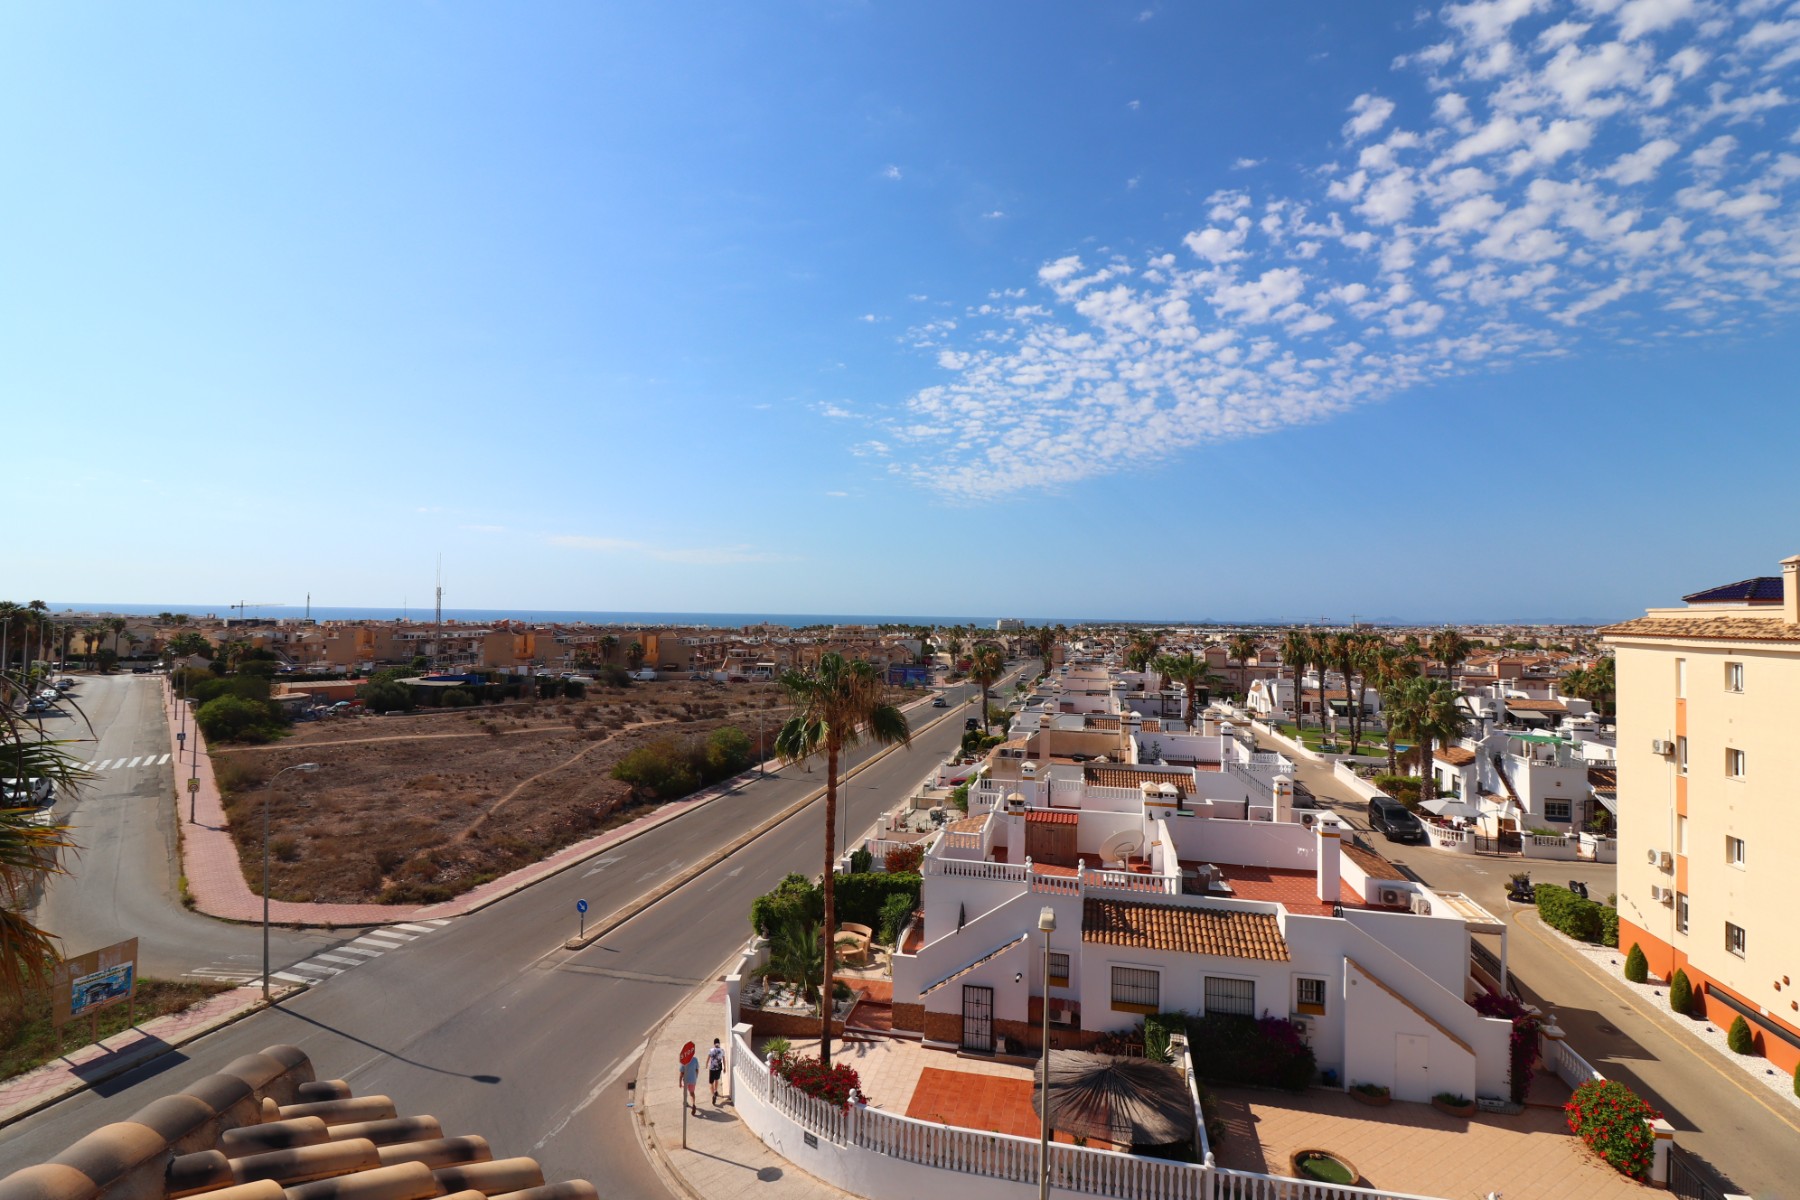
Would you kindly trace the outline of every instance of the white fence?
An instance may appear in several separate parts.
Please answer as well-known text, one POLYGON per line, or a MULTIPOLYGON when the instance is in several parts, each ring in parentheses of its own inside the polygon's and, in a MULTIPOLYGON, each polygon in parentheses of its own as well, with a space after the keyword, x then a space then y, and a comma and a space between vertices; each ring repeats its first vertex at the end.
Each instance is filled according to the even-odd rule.
MULTIPOLYGON (((901 1200, 931 1191, 961 1197, 1023 1197, 1039 1180, 1040 1145, 1036 1140, 932 1123, 869 1108, 844 1108, 807 1096, 769 1072, 753 1053, 741 1025, 731 1031, 732 1096, 740 1118, 759 1137, 807 1171, 849 1191, 878 1200, 901 1200), (936 1171, 955 1172, 956 1178, 934 1175, 936 1171)), ((1068 1196, 1097 1196, 1128 1200, 1432 1200, 1405 1193, 1316 1183, 1218 1168, 1209 1162, 1187 1163, 1051 1143, 1046 1167, 1052 1191, 1068 1196)))
POLYGON ((1540 835, 1527 833, 1521 838, 1521 849, 1524 857, 1530 859, 1573 861, 1581 857, 1579 839, 1573 836, 1561 835, 1540 835))
POLYGON ((1545 1065, 1572 1089, 1591 1081, 1605 1079, 1603 1075, 1569 1046, 1565 1040, 1540 1037, 1540 1053, 1545 1065))

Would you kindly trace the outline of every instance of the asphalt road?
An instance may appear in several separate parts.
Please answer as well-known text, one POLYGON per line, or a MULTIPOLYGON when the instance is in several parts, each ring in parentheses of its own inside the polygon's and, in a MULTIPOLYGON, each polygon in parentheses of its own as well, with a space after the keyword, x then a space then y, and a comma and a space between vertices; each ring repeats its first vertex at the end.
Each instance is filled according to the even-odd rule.
MULTIPOLYGON (((148 765, 99 771, 85 785, 57 797, 54 815, 72 826, 80 851, 64 860, 70 874, 52 878, 35 910, 40 924, 61 936, 65 954, 75 955, 138 936, 142 974, 172 978, 195 972, 218 978, 260 976, 262 947, 260 927, 225 923, 188 911, 179 904, 178 819, 173 799, 175 760, 156 766, 169 747, 161 700, 161 676, 81 675, 66 704, 45 721, 50 735, 79 741, 71 750, 90 764, 145 758, 148 765)), ((276 928, 271 935, 271 964, 276 971, 355 936, 355 931, 303 932, 276 928)))
MULTIPOLYGON (((612 912, 824 783, 821 772, 791 767, 411 944, 95 1089, 0 1131, 0 1172, 49 1158, 87 1132, 269 1043, 290 1042, 308 1051, 321 1075, 348 1079, 357 1092, 390 1094, 402 1113, 437 1115, 449 1133, 482 1133, 501 1154, 532 1154, 551 1178, 588 1177, 609 1197, 667 1197, 631 1133, 628 1089, 649 1030, 693 988, 716 974, 747 938, 749 902, 790 869, 815 874, 822 865, 822 803, 817 801, 594 944, 574 953, 560 947, 575 930, 575 900, 585 897, 595 915, 612 912)), ((844 793, 851 837, 911 790, 960 739, 966 709, 954 704, 948 711, 920 708, 911 715, 916 727, 939 715, 948 718, 869 768, 844 793)))
MULTIPOLYGON (((1724 1190, 1756 1196, 1760 1200, 1800 1200, 1800 1116, 1717 1059, 1710 1048, 1678 1035, 1640 1012, 1625 997, 1623 985, 1600 980, 1560 942, 1560 935, 1538 924, 1534 906, 1512 904, 1505 898, 1510 874, 1528 869, 1536 881, 1566 885, 1571 879, 1585 882, 1594 899, 1603 900, 1616 889, 1614 866, 1455 854, 1390 841, 1369 831, 1365 805, 1329 769, 1299 761, 1296 774, 1321 801, 1358 830, 1368 845, 1430 886, 1466 893, 1508 924, 1509 969, 1527 1000, 1555 1013, 1572 1047, 1610 1079, 1621 1080, 1661 1110, 1675 1127, 1677 1144, 1709 1162, 1731 1185, 1724 1190)), ((1501 939, 1489 934, 1482 939, 1498 954, 1501 939)))

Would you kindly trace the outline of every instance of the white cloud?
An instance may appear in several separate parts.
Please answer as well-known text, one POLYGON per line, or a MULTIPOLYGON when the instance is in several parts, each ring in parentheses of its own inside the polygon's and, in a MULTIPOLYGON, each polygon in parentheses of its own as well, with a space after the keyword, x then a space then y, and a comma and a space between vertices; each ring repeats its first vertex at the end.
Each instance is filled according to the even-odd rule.
MULTIPOLYGON (((1198 446, 1316 422, 1397 392, 1535 356, 1572 354, 1591 338, 1687 338, 1800 309, 1800 133, 1790 134, 1800 102, 1783 70, 1800 60, 1800 9, 1790 0, 1734 8, 1708 0, 1475 0, 1442 8, 1442 28, 1393 64, 1416 77, 1390 89, 1371 79, 1348 106, 1338 141, 1295 173, 1308 182, 1292 193, 1214 192, 1188 215, 1181 247, 1052 257, 1038 269, 1035 296, 981 304, 909 332, 944 375, 907 398, 900 415, 868 421, 880 438, 851 446, 853 455, 888 459, 888 471, 953 497, 971 499, 1067 484, 1198 446)), ((1087 245, 1118 244, 1099 230, 1087 245)))
POLYGON ((883 178, 896 181, 903 177, 901 169, 898 165, 889 164, 880 172, 883 178))
POLYGON ((1237 170, 1245 170, 1254 168, 1263 164, 1264 159, 1247 157, 1240 157, 1235 159, 1232 165, 1232 169, 1237 170))

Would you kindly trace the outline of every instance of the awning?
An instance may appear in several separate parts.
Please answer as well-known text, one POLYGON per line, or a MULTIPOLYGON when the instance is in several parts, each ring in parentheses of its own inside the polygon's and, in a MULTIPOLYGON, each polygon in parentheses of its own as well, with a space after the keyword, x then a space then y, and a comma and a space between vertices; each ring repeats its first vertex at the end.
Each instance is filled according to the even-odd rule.
POLYGON ((1609 791, 1595 790, 1594 795, 1608 812, 1616 816, 1617 812, 1616 805, 1617 801, 1615 792, 1609 791))
POLYGON ((1531 710, 1517 710, 1508 708, 1508 714, 1512 719, 1525 721, 1540 722, 1549 722, 1552 714, 1531 710))

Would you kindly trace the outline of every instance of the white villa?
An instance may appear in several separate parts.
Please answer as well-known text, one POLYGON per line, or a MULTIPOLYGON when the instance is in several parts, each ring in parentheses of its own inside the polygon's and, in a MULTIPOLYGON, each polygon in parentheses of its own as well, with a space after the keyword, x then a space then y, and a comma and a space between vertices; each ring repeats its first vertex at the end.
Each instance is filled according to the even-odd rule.
POLYGON ((1076 1047, 1133 1027, 1145 1014, 1178 1010, 1292 1018, 1309 1038, 1320 1070, 1341 1085, 1381 1084, 1398 1099, 1424 1101, 1439 1093, 1502 1098, 1507 1092, 1509 1022, 1480 1016, 1470 1004, 1480 990, 1505 983, 1471 967, 1471 934, 1505 931, 1495 918, 1462 894, 1436 892, 1409 880, 1376 853, 1348 844, 1333 815, 1295 807, 1291 762, 1247 747, 1229 724, 1209 718, 1189 731, 1142 678, 1094 663, 1066 666, 1039 687, 970 790, 968 816, 947 826, 925 855, 922 909, 905 931, 892 961, 894 1029, 947 1049, 1035 1053, 1046 1005, 1055 1045, 1076 1047), (1056 915, 1046 978, 1039 919, 1046 907, 1056 915))

